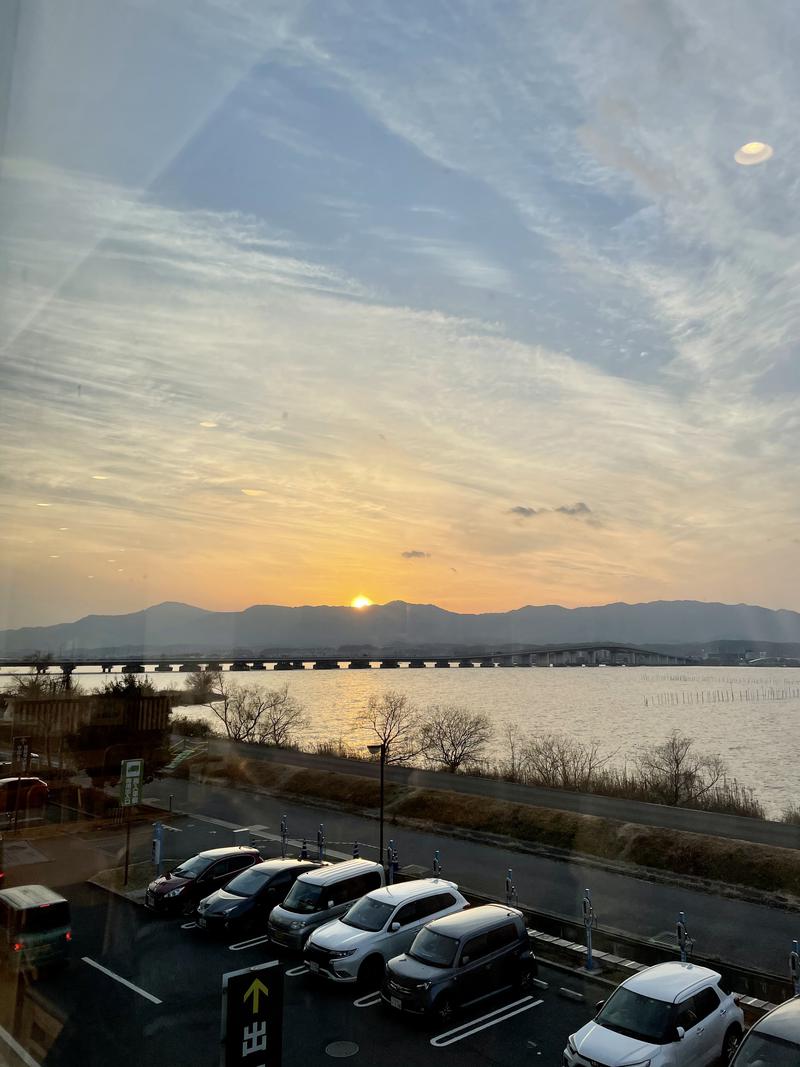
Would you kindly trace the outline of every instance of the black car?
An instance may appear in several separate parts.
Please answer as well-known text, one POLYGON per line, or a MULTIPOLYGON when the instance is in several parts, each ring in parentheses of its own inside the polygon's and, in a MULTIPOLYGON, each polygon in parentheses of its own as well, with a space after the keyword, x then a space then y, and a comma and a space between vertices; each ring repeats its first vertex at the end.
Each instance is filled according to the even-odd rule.
POLYGON ((245 930, 257 927, 266 931, 267 920, 273 907, 282 901, 299 875, 322 866, 320 862, 306 860, 277 858, 258 863, 240 873, 228 884, 201 900, 197 908, 197 923, 200 928, 213 932, 245 930))
POLYGON ((457 1008, 473 1004, 509 988, 527 989, 538 971, 522 914, 515 909, 495 904, 489 904, 449 915, 430 922, 419 931, 407 953, 392 958, 388 963, 381 994, 383 1002, 398 1011, 432 1016, 446 1022, 457 1008))
POLYGON ((227 883, 244 869, 260 862, 262 857, 256 847, 232 846, 204 851, 189 859, 149 884, 145 897, 145 905, 152 910, 165 914, 192 915, 199 901, 227 883))

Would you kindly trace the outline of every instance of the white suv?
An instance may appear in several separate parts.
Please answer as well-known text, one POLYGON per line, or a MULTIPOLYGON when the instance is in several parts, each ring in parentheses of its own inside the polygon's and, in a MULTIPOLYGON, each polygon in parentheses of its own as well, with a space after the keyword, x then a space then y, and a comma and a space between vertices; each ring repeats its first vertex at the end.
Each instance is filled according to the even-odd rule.
POLYGON ((644 969, 621 984, 605 1002, 600 1002, 595 1018, 570 1037, 563 1055, 563 1067, 594 1067, 597 1063, 610 1067, 704 1067, 718 1062, 728 1063, 739 1044, 743 1030, 743 1014, 732 996, 720 989, 720 975, 712 970, 688 963, 670 962, 644 969))
POLYGON ((310 970, 342 983, 359 981, 373 989, 378 989, 382 980, 387 960, 406 951, 420 928, 434 919, 467 908, 468 904, 454 883, 438 879, 421 879, 383 887, 372 891, 353 904, 343 916, 318 928, 309 938, 304 949, 304 958, 310 970))

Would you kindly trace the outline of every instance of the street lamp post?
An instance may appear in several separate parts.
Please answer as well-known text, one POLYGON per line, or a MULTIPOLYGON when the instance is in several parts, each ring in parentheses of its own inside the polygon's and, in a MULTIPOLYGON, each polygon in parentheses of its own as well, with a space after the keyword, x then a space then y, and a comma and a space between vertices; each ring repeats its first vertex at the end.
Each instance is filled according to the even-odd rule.
POLYGON ((372 744, 367 746, 368 750, 371 754, 380 756, 380 807, 379 830, 379 861, 383 864, 384 860, 383 855, 384 833, 384 786, 386 755, 386 744, 383 741, 379 744, 372 744))

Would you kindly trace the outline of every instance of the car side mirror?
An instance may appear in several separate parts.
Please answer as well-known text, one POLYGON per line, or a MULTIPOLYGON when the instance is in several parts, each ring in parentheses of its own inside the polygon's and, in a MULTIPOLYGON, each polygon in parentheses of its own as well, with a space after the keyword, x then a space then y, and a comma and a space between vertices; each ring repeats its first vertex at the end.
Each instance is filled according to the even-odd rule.
POLYGON ((598 1000, 600 1001, 596 1002, 595 1008, 596 1012, 599 1012, 604 1006, 606 1001, 604 1000, 598 1000))
POLYGON ((333 908, 335 906, 335 902, 332 900, 328 900, 327 905, 329 909, 333 908))
POLYGON ((461 957, 461 965, 463 966, 469 963, 470 961, 470 956, 466 955, 461 957))
POLYGON ((685 1035, 685 1029, 681 1026, 676 1026, 676 1041, 682 1041, 685 1035))
POLYGON ((401 927, 399 922, 396 921, 391 923, 389 928, 390 932, 394 932, 398 931, 401 927))

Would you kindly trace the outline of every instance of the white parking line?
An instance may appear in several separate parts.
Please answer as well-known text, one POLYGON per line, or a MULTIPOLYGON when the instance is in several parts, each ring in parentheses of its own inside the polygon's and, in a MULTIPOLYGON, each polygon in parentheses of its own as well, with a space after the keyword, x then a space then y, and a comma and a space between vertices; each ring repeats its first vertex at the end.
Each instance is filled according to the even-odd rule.
POLYGON ((375 991, 358 998, 353 1003, 356 1008, 364 1008, 373 1006, 379 1003, 381 998, 380 991, 375 991))
POLYGON ((186 930, 196 928, 198 924, 196 921, 192 921, 182 924, 181 925, 180 929, 186 930))
POLYGON ((98 963, 89 957, 82 957, 82 961, 86 963, 155 1004, 162 1004, 162 1001, 153 995, 98 963))
POLYGON ((230 951, 242 951, 265 943, 269 941, 269 935, 265 934, 242 942, 231 944, 228 947, 230 951))
POLYGON ((288 971, 284 972, 286 976, 292 977, 301 975, 308 972, 309 968, 304 965, 287 970, 288 971))
POLYGON ((42 1067, 16 1040, 4 1027, 0 1026, 0 1038, 23 1064, 27 1067, 42 1067))
POLYGON ((542 1004, 543 1000, 534 1000, 529 996, 480 1017, 435 1037, 430 1040, 430 1044, 435 1047, 445 1047, 509 1019, 516 1015, 542 1004))

